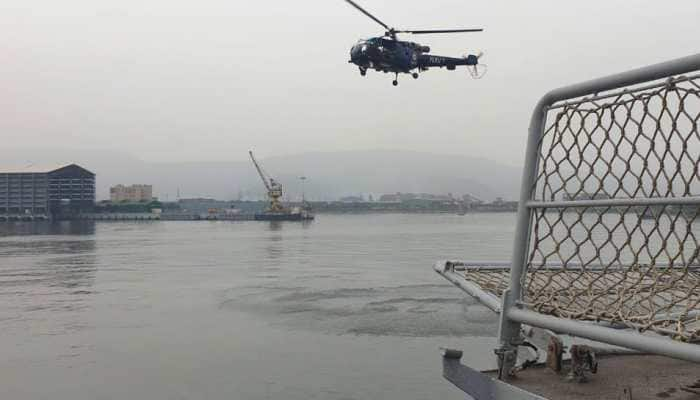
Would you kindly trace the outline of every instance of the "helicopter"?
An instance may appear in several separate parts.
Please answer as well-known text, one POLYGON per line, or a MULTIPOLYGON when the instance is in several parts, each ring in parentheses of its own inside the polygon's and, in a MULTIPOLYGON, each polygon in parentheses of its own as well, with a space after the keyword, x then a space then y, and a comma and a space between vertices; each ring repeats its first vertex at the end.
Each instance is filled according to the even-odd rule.
POLYGON ((467 55, 463 57, 448 57, 429 54, 431 48, 414 42, 398 40, 396 35, 400 33, 421 34, 454 33, 463 32, 482 32, 484 29, 450 29, 428 30, 398 30, 389 26, 351 0, 344 0, 349 4, 382 26, 386 31, 383 36, 358 41, 351 49, 349 62, 358 66, 361 75, 365 76, 367 71, 372 69, 386 73, 395 73, 395 78, 391 84, 397 87, 399 73, 411 74, 414 79, 419 78, 419 72, 426 71, 432 67, 445 68, 449 70, 455 70, 457 66, 466 66, 473 77, 478 78, 483 76, 484 70, 478 70, 477 66, 485 67, 478 62, 483 53, 467 55))

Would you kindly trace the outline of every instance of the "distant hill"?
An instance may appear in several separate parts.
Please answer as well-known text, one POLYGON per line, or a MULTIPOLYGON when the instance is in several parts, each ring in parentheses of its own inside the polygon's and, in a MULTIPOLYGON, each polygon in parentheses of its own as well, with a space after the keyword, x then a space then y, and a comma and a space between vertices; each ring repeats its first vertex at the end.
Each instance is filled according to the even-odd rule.
MULTIPOLYGON (((309 198, 320 200, 350 195, 404 192, 418 192, 461 195, 468 193, 488 201, 500 197, 515 199, 519 188, 520 169, 485 159, 451 155, 442 155, 418 152, 386 150, 365 151, 322 152, 273 157, 259 160, 266 171, 283 183, 287 196, 297 198, 301 191, 299 176, 307 176, 306 193, 309 198)), ((166 163, 150 163, 123 153, 101 150, 11 149, 0 149, 2 164, 10 166, 33 164, 77 163, 97 173, 98 199, 107 198, 109 186, 119 183, 153 183, 155 193, 162 199, 174 200, 179 189, 181 197, 211 197, 220 199, 255 198, 263 196, 264 190, 251 161, 221 161, 166 163)))

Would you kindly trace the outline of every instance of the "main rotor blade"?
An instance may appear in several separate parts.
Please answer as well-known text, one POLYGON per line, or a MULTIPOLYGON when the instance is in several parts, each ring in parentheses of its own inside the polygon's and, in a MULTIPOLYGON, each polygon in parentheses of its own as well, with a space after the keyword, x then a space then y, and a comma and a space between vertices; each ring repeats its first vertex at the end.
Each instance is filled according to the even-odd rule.
MULTIPOLYGON (((395 31, 398 33, 424 34, 444 33, 448 33, 471 32, 481 32, 483 31, 482 27, 477 29, 460 29, 438 30, 405 30, 395 31)), ((350 0, 345 0, 348 1, 350 0)))
POLYGON ((376 17, 351 0, 344 0, 348 3, 373 20, 378 23, 386 29, 391 31, 391 28, 376 17))

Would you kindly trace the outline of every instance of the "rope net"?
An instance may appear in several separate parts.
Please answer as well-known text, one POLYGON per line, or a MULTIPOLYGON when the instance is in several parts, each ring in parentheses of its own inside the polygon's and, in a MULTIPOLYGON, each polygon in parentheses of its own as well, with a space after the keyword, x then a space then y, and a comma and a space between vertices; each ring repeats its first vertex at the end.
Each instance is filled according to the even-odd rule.
MULTIPOLYGON (((700 134, 698 130, 700 115, 700 76, 670 79, 662 83, 567 102, 550 107, 538 151, 538 168, 535 182, 531 189, 533 204, 527 268, 522 278, 522 304, 540 313, 578 320, 601 321, 670 336, 676 340, 693 341, 700 339, 700 264, 698 247, 700 202, 695 201, 700 193, 700 134), (642 199, 684 198, 685 203, 644 205, 642 199), (604 204, 609 198, 624 203, 604 204)), ((509 269, 469 267, 465 269, 466 278, 499 297, 508 286, 509 269)))
POLYGON ((698 242, 700 203, 693 200, 700 194, 700 134, 697 126, 700 115, 700 77, 680 77, 655 85, 570 102, 550 108, 539 148, 538 174, 531 192, 531 200, 545 203, 533 210, 527 272, 523 278, 523 302, 532 309, 545 314, 581 320, 605 321, 668 335, 680 340, 695 340, 700 336, 700 267, 698 242), (685 198, 692 203, 643 205, 638 199, 685 198), (579 207, 569 201, 624 199, 624 205, 602 206, 594 203, 579 207), (551 207, 546 204, 558 200, 559 206, 551 207))

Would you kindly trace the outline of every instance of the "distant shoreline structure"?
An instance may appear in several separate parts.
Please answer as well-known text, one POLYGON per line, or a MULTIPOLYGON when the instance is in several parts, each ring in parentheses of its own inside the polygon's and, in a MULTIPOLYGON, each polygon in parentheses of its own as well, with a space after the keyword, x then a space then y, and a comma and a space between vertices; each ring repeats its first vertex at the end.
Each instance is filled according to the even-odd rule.
MULTIPOLYGON (((31 222, 70 221, 111 221, 115 222, 124 221, 263 221, 256 218, 256 214, 213 214, 175 213, 157 213, 137 212, 135 213, 91 213, 76 215, 69 217, 50 219, 51 218, 27 216, 10 218, 0 215, 0 223, 31 222)), ((514 213, 517 211, 510 209, 496 209, 476 211, 472 211, 465 213, 456 213, 448 211, 434 210, 363 210, 353 209, 355 210, 316 211, 315 215, 440 215, 458 215, 462 216, 472 214, 499 213, 514 213)))

